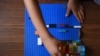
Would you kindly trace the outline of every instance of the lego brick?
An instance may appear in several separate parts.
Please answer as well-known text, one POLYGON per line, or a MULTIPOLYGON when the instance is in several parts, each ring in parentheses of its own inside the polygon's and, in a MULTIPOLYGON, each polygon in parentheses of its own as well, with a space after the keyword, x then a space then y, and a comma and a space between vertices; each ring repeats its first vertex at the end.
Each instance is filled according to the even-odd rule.
POLYGON ((37 45, 41 46, 42 45, 42 41, 40 37, 38 37, 37 40, 37 42, 38 40, 37 45))
POLYGON ((75 25, 73 26, 65 24, 59 24, 61 25, 57 24, 49 24, 45 26, 48 28, 81 28, 81 26, 75 25))
POLYGON ((65 33, 69 31, 66 29, 59 29, 58 32, 63 33, 65 33))

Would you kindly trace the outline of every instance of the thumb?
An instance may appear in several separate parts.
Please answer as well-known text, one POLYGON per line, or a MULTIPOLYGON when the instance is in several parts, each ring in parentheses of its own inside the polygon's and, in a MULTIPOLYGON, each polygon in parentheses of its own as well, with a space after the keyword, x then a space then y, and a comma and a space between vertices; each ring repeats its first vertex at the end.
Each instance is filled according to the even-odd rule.
POLYGON ((67 10, 67 11, 65 16, 69 16, 71 11, 68 7, 67 10))
POLYGON ((58 56, 62 56, 62 54, 60 52, 56 55, 58 56))

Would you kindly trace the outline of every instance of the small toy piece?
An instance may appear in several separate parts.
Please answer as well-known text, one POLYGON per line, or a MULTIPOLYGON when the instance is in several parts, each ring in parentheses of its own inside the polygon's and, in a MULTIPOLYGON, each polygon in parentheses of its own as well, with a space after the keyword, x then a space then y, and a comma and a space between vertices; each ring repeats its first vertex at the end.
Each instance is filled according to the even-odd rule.
POLYGON ((37 45, 41 46, 42 45, 42 41, 40 37, 39 37, 37 41, 38 41, 37 44, 37 45))
POLYGON ((56 28, 58 26, 55 24, 50 24, 45 26, 48 28, 56 28))
POLYGON ((49 24, 45 26, 48 28, 80 28, 82 27, 77 25, 73 26, 65 24, 49 24))
POLYGON ((37 35, 38 36, 37 41, 37 45, 39 46, 43 45, 42 41, 39 35, 38 31, 35 31, 35 35, 37 35))
POLYGON ((58 32, 63 33, 68 32, 68 30, 66 29, 59 29, 58 32))

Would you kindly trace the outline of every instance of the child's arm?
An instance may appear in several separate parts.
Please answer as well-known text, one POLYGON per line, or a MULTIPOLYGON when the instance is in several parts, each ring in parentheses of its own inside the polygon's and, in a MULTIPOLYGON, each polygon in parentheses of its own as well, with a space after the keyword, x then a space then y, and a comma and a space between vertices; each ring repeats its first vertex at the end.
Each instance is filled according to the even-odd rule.
POLYGON ((83 7, 80 2, 79 0, 69 0, 68 3, 67 11, 66 16, 69 16, 70 12, 72 11, 75 16, 79 22, 83 23, 84 17, 84 11, 83 7))
POLYGON ((32 21, 32 22, 34 25, 36 29, 40 34, 39 35, 44 38, 48 36, 49 36, 49 34, 46 28, 41 14, 39 8, 37 0, 24 0, 25 5, 28 11, 30 17, 32 21))
POLYGON ((39 35, 41 38, 44 44, 44 45, 47 49, 51 55, 52 56, 61 56, 61 54, 59 50, 59 46, 58 46, 60 43, 60 41, 59 41, 50 35, 49 32, 48 32, 43 20, 41 13, 39 9, 38 3, 37 0, 24 0, 24 2, 28 11, 31 18, 32 22, 34 25, 39 34, 39 35))

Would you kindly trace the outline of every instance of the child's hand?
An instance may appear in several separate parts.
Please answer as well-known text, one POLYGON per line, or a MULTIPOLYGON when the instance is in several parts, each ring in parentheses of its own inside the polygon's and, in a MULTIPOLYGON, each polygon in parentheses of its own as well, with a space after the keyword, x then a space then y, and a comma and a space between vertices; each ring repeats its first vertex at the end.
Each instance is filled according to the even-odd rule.
MULTIPOLYGON (((60 41, 51 36, 49 36, 45 39, 42 39, 43 43, 45 47, 51 55, 52 56, 62 56, 61 51, 60 53, 59 47, 61 43, 60 41)), ((36 30, 35 33, 36 35, 40 35, 39 34, 36 30)))
POLYGON ((44 45, 48 51, 51 55, 52 56, 62 56, 60 50, 59 51, 60 42, 61 41, 59 41, 53 37, 48 37, 47 39, 43 40, 44 45))
POLYGON ((66 16, 69 16, 70 12, 72 11, 75 16, 79 22, 83 23, 84 17, 83 7, 78 0, 69 0, 68 3, 68 7, 67 11, 66 16))

